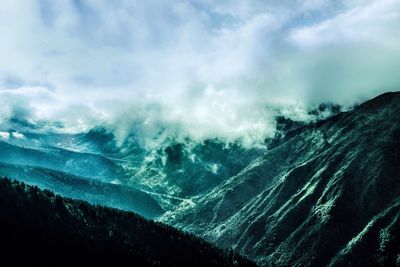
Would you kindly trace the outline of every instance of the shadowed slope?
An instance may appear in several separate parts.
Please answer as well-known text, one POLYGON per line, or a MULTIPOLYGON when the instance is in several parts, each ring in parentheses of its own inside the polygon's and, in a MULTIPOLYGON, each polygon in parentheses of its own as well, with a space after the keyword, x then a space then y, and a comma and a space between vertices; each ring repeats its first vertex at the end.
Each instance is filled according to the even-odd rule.
POLYGON ((42 191, 37 188, 6 179, 0 179, 0 234, 2 238, 0 240, 2 260, 6 262, 23 263, 47 265, 53 265, 59 263, 77 264, 88 263, 92 264, 99 263, 103 264, 108 263, 115 265, 124 264, 135 266, 255 266, 252 263, 230 252, 224 252, 191 235, 185 234, 168 226, 149 221, 132 213, 91 205, 86 202, 63 198, 47 190, 42 191))

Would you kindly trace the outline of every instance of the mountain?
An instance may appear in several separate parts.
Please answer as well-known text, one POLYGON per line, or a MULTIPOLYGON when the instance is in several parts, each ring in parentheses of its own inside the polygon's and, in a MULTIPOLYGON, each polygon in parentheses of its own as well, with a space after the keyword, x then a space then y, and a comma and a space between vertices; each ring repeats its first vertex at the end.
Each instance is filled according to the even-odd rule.
POLYGON ((59 194, 67 197, 86 200, 93 204, 97 204, 110 207, 136 212, 149 219, 159 217, 164 211, 155 199, 148 194, 139 190, 118 184, 108 183, 85 177, 76 176, 72 174, 41 167, 2 163, 0 161, 0 169, 1 175, 9 177, 18 177, 18 180, 33 185, 43 188, 51 189, 59 194))
POLYGON ((167 213, 162 217, 162 221, 206 238, 213 243, 223 247, 230 247, 255 260, 262 266, 370 266, 374 265, 387 266, 400 265, 400 93, 386 93, 362 104, 350 111, 339 113, 335 116, 312 123, 293 127, 273 142, 266 152, 255 159, 237 174, 225 180, 208 192, 192 199, 192 203, 167 213))
POLYGON ((23 140, 9 140, 9 142, 0 141, 0 176, 16 177, 23 182, 52 190, 64 196, 82 199, 93 203, 136 212, 147 218, 156 218, 164 212, 161 206, 148 194, 140 190, 119 184, 121 180, 128 179, 124 170, 117 162, 102 155, 85 151, 75 151, 52 146, 54 141, 61 142, 68 142, 71 146, 61 143, 68 148, 77 148, 76 143, 67 135, 33 135, 28 133, 23 140), (53 140, 49 140, 52 136, 53 140))
MULTIPOLYGON (((99 154, 80 152, 78 152, 61 148, 48 146, 31 148, 31 147, 12 144, 2 141, 0 141, 0 161, 6 163, 17 164, 42 167, 70 173, 74 175, 90 177, 107 182, 114 180, 116 177, 123 178, 123 170, 112 160, 99 154)), ((32 140, 29 144, 33 144, 32 140)))
POLYGON ((276 118, 276 137, 266 139, 260 146, 245 147, 239 142, 227 143, 216 138, 200 142, 168 136, 161 129, 159 135, 150 140, 139 139, 140 134, 133 131, 123 140, 111 129, 99 126, 86 133, 72 134, 60 134, 38 129, 27 131, 19 129, 0 129, 0 176, 14 177, 29 184, 49 189, 67 197, 77 198, 97 204, 133 211, 147 218, 154 219, 197 235, 221 247, 239 252, 256 261, 262 266, 285 266, 400 265, 399 234, 400 176, 400 93, 386 93, 344 112, 335 104, 323 104, 308 114, 315 119, 311 122, 294 121, 283 116, 276 118))
POLYGON ((120 145, 112 131, 100 127, 96 127, 88 132, 81 134, 67 134, 27 132, 20 132, 15 129, 5 129, 2 134, 9 137, 0 142, 0 176, 15 177, 24 182, 52 190, 64 196, 82 199, 92 203, 130 210, 148 218, 156 218, 166 211, 174 209, 178 206, 191 203, 191 198, 199 194, 203 194, 237 173, 263 152, 263 148, 244 148, 236 143, 227 144, 219 140, 209 140, 199 143, 187 139, 179 141, 169 137, 153 141, 157 144, 147 148, 132 132, 120 145), (131 197, 120 196, 121 192, 127 193, 131 197), (18 135, 23 137, 17 138, 13 137, 18 135))
POLYGON ((2 262, 13 262, 13 264, 46 265, 53 265, 58 263, 69 264, 104 264, 142 266, 255 266, 254 264, 230 251, 223 251, 189 234, 184 233, 162 224, 149 221, 132 213, 114 209, 91 205, 87 202, 63 198, 47 190, 42 191, 37 187, 29 186, 3 177, 0 181, 0 236, 2 262))

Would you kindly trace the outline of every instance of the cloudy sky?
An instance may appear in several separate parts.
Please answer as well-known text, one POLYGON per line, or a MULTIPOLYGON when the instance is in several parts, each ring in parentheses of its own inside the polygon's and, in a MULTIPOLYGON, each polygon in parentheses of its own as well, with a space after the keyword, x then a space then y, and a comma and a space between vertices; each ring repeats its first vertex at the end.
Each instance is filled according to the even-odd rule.
POLYGON ((383 92, 400 90, 400 0, 250 0, 246 1, 226 0, 215 1, 209 0, 149 0, 145 1, 123 0, 57 0, 3 0, 0 4, 0 123, 12 117, 21 117, 33 123, 38 121, 57 122, 69 131, 85 130, 97 124, 124 125, 119 131, 122 136, 132 127, 146 128, 150 132, 157 128, 168 127, 199 137, 261 138, 273 132, 273 117, 278 109, 290 116, 301 116, 303 111, 319 103, 330 101, 349 106, 383 92))

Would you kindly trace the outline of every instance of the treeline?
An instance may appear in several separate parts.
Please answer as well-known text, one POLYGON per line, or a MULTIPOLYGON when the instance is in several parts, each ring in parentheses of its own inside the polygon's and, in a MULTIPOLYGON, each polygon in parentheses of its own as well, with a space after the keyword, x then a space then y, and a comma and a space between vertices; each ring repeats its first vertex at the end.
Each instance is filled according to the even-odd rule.
POLYGON ((26 263, 37 265, 80 264, 84 263, 93 264, 107 264, 133 266, 256 266, 252 263, 231 251, 226 251, 219 249, 200 239, 190 234, 185 233, 166 225, 147 220, 133 213, 99 206, 95 206, 83 201, 64 198, 48 190, 42 190, 34 186, 30 186, 8 178, 0 178, 0 256, 3 261, 8 260, 15 264, 26 263))

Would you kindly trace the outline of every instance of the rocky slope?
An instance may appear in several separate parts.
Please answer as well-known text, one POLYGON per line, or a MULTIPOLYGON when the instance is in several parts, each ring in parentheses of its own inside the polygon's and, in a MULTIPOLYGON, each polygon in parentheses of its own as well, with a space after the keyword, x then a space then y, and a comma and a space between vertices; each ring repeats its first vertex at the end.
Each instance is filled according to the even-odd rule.
POLYGON ((262 266, 283 266, 368 265, 400 265, 400 93, 386 93, 359 106, 352 110, 315 123, 298 127, 289 131, 281 138, 263 155, 254 160, 238 174, 225 180, 206 194, 196 197, 190 205, 185 205, 165 214, 162 221, 203 236, 214 243, 224 247, 232 246, 237 250, 255 260, 262 266))

